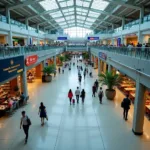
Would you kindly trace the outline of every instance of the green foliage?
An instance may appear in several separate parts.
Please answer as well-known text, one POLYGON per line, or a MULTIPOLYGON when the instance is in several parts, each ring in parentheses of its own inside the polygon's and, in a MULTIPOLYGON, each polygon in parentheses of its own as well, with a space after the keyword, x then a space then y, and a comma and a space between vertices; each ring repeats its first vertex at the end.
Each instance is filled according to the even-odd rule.
POLYGON ((82 55, 84 59, 89 59, 89 54, 87 53, 83 53, 82 55))
POLYGON ((65 61, 65 57, 63 56, 59 56, 59 58, 62 64, 63 61, 65 61))
POLYGON ((107 85, 107 86, 109 90, 113 90, 113 87, 119 85, 121 81, 121 79, 118 74, 113 75, 113 72, 107 72, 104 74, 105 73, 99 74, 100 82, 102 82, 103 85, 107 85))
POLYGON ((67 61, 71 60, 71 58, 70 54, 65 54, 65 61, 67 61))
POLYGON ((49 76, 50 75, 56 71, 56 66, 55 65, 51 65, 49 66, 48 66, 43 69, 43 73, 49 76))

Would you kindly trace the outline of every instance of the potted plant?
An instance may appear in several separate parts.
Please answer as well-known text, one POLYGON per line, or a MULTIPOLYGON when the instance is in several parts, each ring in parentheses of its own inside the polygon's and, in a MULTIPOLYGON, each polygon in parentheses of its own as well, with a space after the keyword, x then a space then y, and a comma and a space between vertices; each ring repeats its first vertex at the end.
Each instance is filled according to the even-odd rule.
POLYGON ((55 72, 56 68, 55 70, 55 65, 51 65, 46 67, 43 69, 43 72, 45 76, 45 82, 51 82, 52 81, 52 77, 51 74, 55 72))
POLYGON ((88 60, 89 58, 89 54, 88 53, 84 53, 82 54, 83 58, 83 59, 88 60))
POLYGON ((117 74, 114 75, 113 72, 107 72, 105 73, 99 74, 100 80, 101 83, 102 81, 102 84, 107 86, 107 88, 105 92, 107 99, 112 100, 113 100, 116 95, 116 90, 115 92, 114 86, 116 86, 120 84, 121 80, 120 76, 117 74))
POLYGON ((64 59, 65 60, 64 56, 59 56, 60 63, 59 66, 62 66, 63 64, 64 59))

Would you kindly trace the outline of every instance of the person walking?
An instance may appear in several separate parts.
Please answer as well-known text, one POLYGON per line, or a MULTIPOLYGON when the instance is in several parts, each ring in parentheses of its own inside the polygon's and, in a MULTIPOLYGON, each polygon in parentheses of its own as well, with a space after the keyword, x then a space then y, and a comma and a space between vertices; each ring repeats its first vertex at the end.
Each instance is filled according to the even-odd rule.
POLYGON ((80 84, 81 84, 82 78, 81 74, 80 73, 78 79, 80 84))
POLYGON ((86 76, 86 71, 84 71, 84 80, 86 76))
POLYGON ((62 72, 64 75, 64 68, 62 68, 62 72))
POLYGON ((99 84, 97 80, 95 81, 96 91, 97 93, 98 89, 99 84))
POLYGON ((25 145, 27 143, 28 137, 29 133, 28 135, 29 131, 29 126, 31 125, 31 121, 30 120, 26 114, 26 112, 24 111, 22 111, 22 116, 20 124, 20 130, 22 126, 26 137, 25 138, 25 145))
POLYGON ((77 103, 79 103, 79 99, 80 91, 78 86, 75 92, 77 103))
POLYGON ((103 92, 102 87, 100 87, 100 90, 98 94, 99 99, 100 103, 101 105, 102 103, 102 99, 104 95, 103 92))
POLYGON ((61 70, 59 66, 58 71, 60 74, 60 70, 61 70))
POLYGON ((131 102, 129 98, 129 95, 126 95, 126 98, 124 98, 121 104, 122 108, 124 109, 123 114, 123 118, 126 120, 128 120, 128 112, 130 108, 131 102))
POLYGON ((92 98, 94 96, 95 98, 96 88, 95 83, 92 87, 92 98))
POLYGON ((47 118, 47 120, 48 120, 46 112, 46 108, 43 103, 42 101, 39 108, 39 113, 37 114, 40 114, 41 122, 41 126, 45 125, 44 124, 44 119, 47 118))
POLYGON ((80 97, 82 98, 82 102, 84 105, 85 95, 85 91, 86 90, 82 89, 80 97))
POLYGON ((71 88, 68 93, 68 97, 70 101, 70 106, 71 104, 71 103, 73 95, 71 88))

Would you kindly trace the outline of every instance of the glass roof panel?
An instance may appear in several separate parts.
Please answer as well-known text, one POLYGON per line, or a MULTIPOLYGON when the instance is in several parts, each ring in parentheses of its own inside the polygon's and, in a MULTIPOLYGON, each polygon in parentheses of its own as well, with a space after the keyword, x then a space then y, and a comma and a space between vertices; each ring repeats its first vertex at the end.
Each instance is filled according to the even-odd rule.
POLYGON ((105 1, 101 0, 94 0, 91 7, 92 8, 100 10, 104 10, 108 5, 109 3, 105 1))
POLYGON ((76 2, 76 6, 74 6, 74 0, 57 0, 59 4, 60 5, 59 7, 56 1, 56 0, 44 0, 38 3, 46 10, 44 11, 49 11, 50 9, 49 15, 63 28, 64 26, 68 26, 68 24, 72 24, 72 22, 74 26, 77 25, 77 26, 82 24, 86 25, 86 28, 90 28, 92 25, 98 18, 101 14, 93 10, 102 10, 103 12, 108 5, 110 3, 103 0, 75 0, 76 2), (76 17, 75 19, 75 15, 76 13, 76 17), (54 13, 53 11, 54 9, 54 13), (51 12, 53 13, 50 13, 51 12), (78 24, 75 24, 76 23, 78 24))
POLYGON ((41 2, 40 3, 45 10, 51 10, 59 8, 58 7, 58 6, 55 0, 45 0, 41 2))

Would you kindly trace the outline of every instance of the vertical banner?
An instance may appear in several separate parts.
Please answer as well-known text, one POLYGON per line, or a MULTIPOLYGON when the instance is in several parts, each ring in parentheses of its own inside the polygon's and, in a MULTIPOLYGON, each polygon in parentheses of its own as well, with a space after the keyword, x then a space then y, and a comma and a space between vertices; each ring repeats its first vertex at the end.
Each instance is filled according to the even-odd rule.
POLYGON ((32 45, 32 37, 30 37, 30 41, 29 44, 32 45))
POLYGON ((117 46, 121 46, 121 38, 118 38, 117 41, 117 46))

